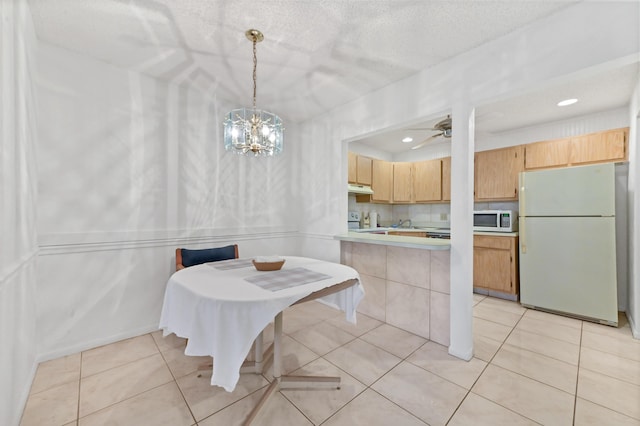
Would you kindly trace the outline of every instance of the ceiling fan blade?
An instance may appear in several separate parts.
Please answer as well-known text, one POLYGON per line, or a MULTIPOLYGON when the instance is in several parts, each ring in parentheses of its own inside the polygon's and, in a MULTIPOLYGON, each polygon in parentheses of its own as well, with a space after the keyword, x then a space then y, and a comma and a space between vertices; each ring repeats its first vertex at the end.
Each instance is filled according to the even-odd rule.
POLYGON ((439 133, 429 137, 422 142, 417 145, 412 147, 411 149, 413 150, 421 148, 425 145, 429 143, 436 138, 443 135, 443 133, 439 133))
POLYGON ((423 131, 427 130, 432 131, 442 131, 442 129, 436 128, 409 128, 408 131, 423 131))

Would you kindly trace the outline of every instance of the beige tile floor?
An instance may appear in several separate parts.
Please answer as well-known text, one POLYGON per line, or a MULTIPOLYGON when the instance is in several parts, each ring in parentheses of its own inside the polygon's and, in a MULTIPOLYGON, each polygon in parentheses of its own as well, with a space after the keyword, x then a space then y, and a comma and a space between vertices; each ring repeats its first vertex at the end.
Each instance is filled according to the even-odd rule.
MULTIPOLYGON (((618 329, 522 308, 518 303, 474 295, 474 337, 475 357, 469 362, 450 357, 445 347, 359 314, 357 326, 345 323, 343 314, 314 301, 285 311, 284 372, 342 376, 341 390, 286 390, 278 393, 268 403, 257 424, 265 425, 530 425, 640 425, 640 341, 632 338, 629 326, 623 315, 618 329)), ((209 378, 197 378, 196 367, 207 358, 183 356, 185 341, 173 335, 163 338, 161 332, 155 332, 44 363, 39 366, 23 416, 21 425, 194 425, 207 426, 240 424, 269 383, 270 375, 243 374, 233 393, 209 385, 209 378)))

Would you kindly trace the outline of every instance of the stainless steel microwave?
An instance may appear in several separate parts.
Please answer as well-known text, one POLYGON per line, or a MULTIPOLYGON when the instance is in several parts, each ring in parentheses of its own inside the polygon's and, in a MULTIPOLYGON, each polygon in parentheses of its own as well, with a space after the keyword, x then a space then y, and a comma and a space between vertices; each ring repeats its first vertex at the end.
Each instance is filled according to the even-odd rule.
POLYGON ((517 214, 510 210, 481 210, 477 211, 474 211, 474 231, 505 232, 513 232, 517 231, 517 214))

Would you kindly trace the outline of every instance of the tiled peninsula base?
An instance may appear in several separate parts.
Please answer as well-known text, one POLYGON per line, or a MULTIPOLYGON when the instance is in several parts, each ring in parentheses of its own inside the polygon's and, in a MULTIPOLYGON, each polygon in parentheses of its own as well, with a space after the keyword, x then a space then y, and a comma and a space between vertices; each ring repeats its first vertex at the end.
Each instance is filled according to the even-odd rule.
POLYGON ((450 250, 434 250, 341 241, 341 262, 357 270, 365 288, 365 296, 357 311, 374 318, 446 346, 450 344, 450 310, 449 306, 450 290, 450 250))

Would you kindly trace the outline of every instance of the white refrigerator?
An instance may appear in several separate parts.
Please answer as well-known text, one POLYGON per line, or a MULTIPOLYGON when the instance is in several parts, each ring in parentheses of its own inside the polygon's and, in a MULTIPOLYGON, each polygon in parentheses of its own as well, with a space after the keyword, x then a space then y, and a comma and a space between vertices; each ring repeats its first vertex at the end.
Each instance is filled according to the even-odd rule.
POLYGON ((615 172, 613 163, 527 172, 520 173, 519 219, 520 301, 523 306, 570 315, 614 326, 618 324, 617 305, 616 250, 615 233, 615 172))

